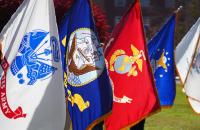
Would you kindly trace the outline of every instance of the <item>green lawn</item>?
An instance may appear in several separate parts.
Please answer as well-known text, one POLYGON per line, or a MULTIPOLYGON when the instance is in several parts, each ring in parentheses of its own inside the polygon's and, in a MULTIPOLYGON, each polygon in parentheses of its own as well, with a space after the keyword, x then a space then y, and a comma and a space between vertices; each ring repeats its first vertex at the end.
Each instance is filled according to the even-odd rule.
POLYGON ((200 116, 193 112, 188 102, 186 96, 182 93, 181 89, 183 88, 181 86, 177 86, 177 92, 174 106, 171 108, 166 109, 162 109, 161 112, 158 113, 148 118, 147 119, 145 125, 145 130, 200 130, 200 116))

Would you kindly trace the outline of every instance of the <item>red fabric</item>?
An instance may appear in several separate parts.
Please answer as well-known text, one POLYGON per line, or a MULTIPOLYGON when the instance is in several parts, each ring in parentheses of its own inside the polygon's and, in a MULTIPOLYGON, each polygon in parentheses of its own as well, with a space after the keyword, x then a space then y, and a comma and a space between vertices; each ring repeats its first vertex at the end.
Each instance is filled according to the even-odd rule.
POLYGON ((160 106, 156 91, 149 61, 148 56, 145 40, 143 25, 141 15, 141 10, 139 0, 136 0, 135 2, 124 16, 120 22, 115 28, 111 37, 115 39, 106 50, 105 55, 108 63, 108 67, 109 73, 114 85, 114 96, 118 97, 117 99, 119 100, 125 96, 132 99, 131 103, 119 103, 114 101, 113 104, 112 114, 105 122, 106 130, 118 130, 126 127, 131 125, 148 116, 149 114, 154 112, 160 108, 160 106), (128 72, 121 74, 116 71, 116 70, 120 68, 115 67, 117 61, 120 65, 120 57, 127 56, 132 57, 136 56, 131 49, 131 44, 141 52, 143 51, 145 56, 137 59, 142 59, 143 64, 142 67, 142 71, 140 71, 136 61, 130 66, 135 67, 138 74, 137 76, 128 76, 128 72), (124 50, 125 54, 123 54, 112 57, 116 50, 124 50), (116 61, 113 63, 114 71, 111 71, 112 59, 113 57, 116 61))

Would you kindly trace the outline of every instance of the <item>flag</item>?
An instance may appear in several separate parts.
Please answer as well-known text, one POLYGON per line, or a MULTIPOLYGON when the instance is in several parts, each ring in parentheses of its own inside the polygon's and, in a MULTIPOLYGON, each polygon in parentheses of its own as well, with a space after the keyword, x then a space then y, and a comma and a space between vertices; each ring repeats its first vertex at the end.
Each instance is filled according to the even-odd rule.
POLYGON ((199 87, 200 69, 200 24, 200 17, 197 21, 184 37, 181 41, 177 47, 175 52, 176 58, 176 64, 177 70, 179 74, 181 80, 184 85, 184 87, 183 92, 187 95, 188 99, 189 102, 191 106, 196 113, 200 114, 200 91, 199 87))
POLYGON ((2 54, 1 61, 1 70, 2 68, 0 83, 0 123, 1 121, 0 130, 63 130, 65 126, 65 116, 66 112, 65 99, 62 76, 62 69, 60 55, 60 48, 53 2, 53 0, 25 0, 12 17, 1 33, 0 38, 2 48, 1 49, 2 54))
POLYGON ((154 73, 154 78, 155 80, 158 93, 161 106, 172 106, 175 98, 176 92, 175 76, 174 57, 174 37, 176 18, 176 14, 173 14, 163 27, 161 29, 152 39, 148 44, 148 50, 151 63, 154 73))
MULTIPOLYGON (((67 29, 65 28, 67 28, 69 21, 68 17, 69 17, 68 15, 70 14, 66 13, 64 17, 59 26, 59 30, 60 44, 61 53, 62 67, 64 73, 66 63, 65 62, 66 56, 66 52, 67 46, 66 41, 67 37, 66 39, 67 29)), ((70 130, 72 125, 72 124, 69 113, 68 109, 67 108, 66 110, 66 122, 65 129, 63 130, 70 130)), ((68 108, 68 103, 66 99, 66 107, 68 108)), ((64 87, 66 93, 67 95, 67 89, 68 88, 64 87)), ((63 86, 67 86, 66 84, 63 86)), ((66 74, 65 72, 64 74, 66 74)))
POLYGON ((200 22, 200 17, 197 21, 191 28, 188 32, 183 38, 176 48, 175 51, 175 60, 177 71, 178 71, 181 82, 183 84, 185 83, 188 72, 189 72, 190 66, 191 65, 197 44, 198 39, 200 34, 199 30, 200 22))
POLYGON ((141 14, 141 10, 139 0, 135 0, 135 1, 128 11, 123 17, 119 24, 115 27, 110 41, 107 46, 105 52, 106 59, 108 63, 109 74, 112 82, 113 83, 114 99, 112 113, 113 114, 106 119, 105 124, 107 130, 118 130, 124 128, 129 127, 137 123, 151 114, 155 112, 160 108, 158 99, 154 83, 153 75, 152 74, 146 46, 141 14))
POLYGON ((60 39, 63 49, 62 54, 65 58, 63 63, 64 71, 64 84, 66 89, 66 93, 68 101, 68 107, 72 123, 73 130, 83 130, 91 128, 97 123, 101 121, 108 115, 111 110, 112 106, 112 90, 110 82, 105 65, 102 47, 100 44, 95 25, 93 19, 92 11, 89 0, 75 0, 72 7, 69 11, 65 16, 61 24, 60 29, 60 39))

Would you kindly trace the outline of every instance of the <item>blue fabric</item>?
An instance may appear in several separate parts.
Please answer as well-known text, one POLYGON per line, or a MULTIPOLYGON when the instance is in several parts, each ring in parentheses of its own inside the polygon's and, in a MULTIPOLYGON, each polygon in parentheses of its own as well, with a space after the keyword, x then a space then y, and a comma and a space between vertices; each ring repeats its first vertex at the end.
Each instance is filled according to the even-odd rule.
POLYGON ((155 36, 148 44, 148 51, 152 67, 154 72, 154 76, 158 93, 160 101, 161 106, 169 106, 173 105, 176 93, 175 84, 175 78, 174 55, 174 42, 175 22, 176 16, 174 13, 167 22, 155 36))
MULTIPOLYGON (((61 49, 64 73, 70 76, 68 69, 69 64, 67 62, 69 59, 69 55, 65 52, 69 52, 72 50, 70 44, 72 40, 70 37, 75 33, 75 37, 79 38, 77 30, 81 30, 88 29, 92 31, 97 39, 99 45, 95 45, 98 49, 98 56, 103 57, 103 61, 104 67, 100 66, 103 68, 101 74, 96 78, 90 82, 77 86, 73 84, 81 84, 80 76, 76 76, 76 74, 70 78, 68 77, 68 81, 66 87, 65 85, 66 90, 66 94, 69 100, 68 103, 68 108, 72 122, 73 130, 84 130, 95 120, 111 111, 113 99, 112 94, 112 90, 110 82, 105 65, 104 60, 102 47, 100 45, 99 39, 97 35, 96 28, 94 23, 92 14, 90 4, 88 0, 75 0, 73 6, 65 16, 59 28, 59 32, 61 44, 61 49), (84 103, 82 106, 89 102, 89 107, 81 111, 78 105, 82 104, 80 102, 84 103), (66 37, 67 39, 67 44, 65 47, 62 43, 62 40, 66 37)), ((76 44, 76 52, 78 49, 78 44, 76 44)), ((86 80, 89 77, 85 77, 86 80)), ((87 34, 82 33, 86 36, 87 34)))
POLYGON ((68 19, 69 15, 70 14, 66 13, 63 19, 60 24, 59 28, 59 32, 60 44, 61 55, 63 56, 61 56, 62 60, 62 66, 64 70, 65 66, 65 60, 66 56, 65 58, 66 52, 66 50, 67 46, 62 44, 62 40, 67 36, 67 27, 69 23, 69 17, 68 19))

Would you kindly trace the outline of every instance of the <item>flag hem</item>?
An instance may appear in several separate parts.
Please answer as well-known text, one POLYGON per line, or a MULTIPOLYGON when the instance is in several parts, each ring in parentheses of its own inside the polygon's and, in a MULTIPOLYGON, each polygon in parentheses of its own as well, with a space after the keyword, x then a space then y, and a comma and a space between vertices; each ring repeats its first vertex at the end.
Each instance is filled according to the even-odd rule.
POLYGON ((190 96, 185 93, 185 96, 186 94, 187 98, 190 98, 200 103, 200 100, 194 98, 190 96))
POLYGON ((86 129, 87 130, 91 130, 94 126, 102 121, 105 121, 103 120, 112 114, 112 110, 107 113, 103 115, 95 120, 90 124, 88 126, 86 129))
POLYGON ((200 101, 195 99, 191 97, 186 95, 187 97, 186 96, 187 100, 187 101, 190 106, 190 107, 192 110, 196 115, 200 116, 200 113, 196 112, 193 108, 190 102, 189 103, 189 98, 190 98, 200 103, 200 101))
POLYGON ((144 119, 153 115, 161 111, 161 107, 157 109, 157 110, 147 114, 148 115, 144 116, 135 122, 130 124, 125 127, 124 127, 119 130, 126 130, 131 127, 137 124, 144 119))
POLYGON ((171 109, 172 108, 174 104, 172 105, 167 105, 161 106, 161 109, 171 109))

